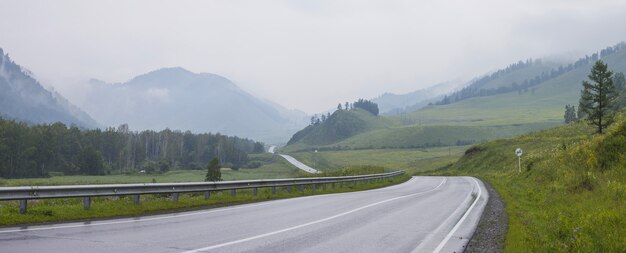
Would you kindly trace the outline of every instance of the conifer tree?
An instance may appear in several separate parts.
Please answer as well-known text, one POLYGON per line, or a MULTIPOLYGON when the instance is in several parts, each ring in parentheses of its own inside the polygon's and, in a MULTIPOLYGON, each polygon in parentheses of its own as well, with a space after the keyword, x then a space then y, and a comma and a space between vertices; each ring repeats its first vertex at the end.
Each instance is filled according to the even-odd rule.
POLYGON ((613 104, 617 96, 612 78, 613 72, 608 70, 608 66, 599 59, 592 68, 591 72, 588 76, 591 82, 583 81, 583 90, 581 91, 581 95, 579 108, 586 116, 586 120, 592 125, 596 127, 598 133, 602 134, 604 129, 610 125, 613 122, 614 108, 613 104))
POLYGON ((212 182, 218 181, 222 181, 220 167, 221 169, 221 165, 219 164, 219 160, 217 157, 212 159, 209 163, 205 181, 214 181, 212 182))

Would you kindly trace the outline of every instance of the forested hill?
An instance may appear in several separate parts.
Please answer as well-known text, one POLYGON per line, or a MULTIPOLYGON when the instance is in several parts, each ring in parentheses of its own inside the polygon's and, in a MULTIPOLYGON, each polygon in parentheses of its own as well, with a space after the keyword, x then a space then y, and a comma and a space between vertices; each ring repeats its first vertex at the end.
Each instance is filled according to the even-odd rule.
POLYGON ((217 156, 224 166, 246 166, 248 153, 264 152, 263 144, 251 140, 217 134, 194 134, 190 132, 172 131, 168 129, 158 132, 153 131, 131 132, 125 124, 116 129, 110 128, 103 130, 88 130, 80 129, 75 126, 69 127, 61 123, 48 124, 29 126, 24 123, 12 120, 0 119, 0 178, 45 177, 53 173, 71 175, 81 174, 100 175, 111 173, 135 173, 140 170, 144 170, 148 173, 158 173, 173 169, 204 169, 209 161, 217 156))
POLYGON ((594 53, 581 58, 570 64, 564 65, 536 60, 519 61, 493 73, 474 80, 470 85, 460 90, 447 95, 441 100, 435 103, 437 105, 444 105, 453 103, 474 97, 489 96, 511 92, 523 93, 534 87, 581 68, 586 69, 589 65, 602 58, 605 58, 626 49, 626 43, 622 42, 620 43, 603 49, 598 53, 594 53))
POLYGON ((81 127, 88 128, 96 127, 97 123, 87 114, 75 106, 69 103, 67 100, 57 93, 46 90, 33 76, 29 71, 12 61, 8 55, 0 47, 0 116, 7 118, 15 119, 32 123, 47 123, 62 122, 65 124, 75 124, 81 127))
POLYGON ((307 149, 318 146, 322 146, 335 143, 361 133, 388 126, 391 123, 383 117, 377 116, 378 110, 376 104, 370 103, 374 108, 369 111, 365 108, 356 107, 348 109, 339 109, 327 117, 323 116, 321 120, 312 120, 311 125, 294 134, 284 149, 291 151, 307 149))
POLYGON ((124 83, 112 84, 94 80, 87 84, 90 91, 80 106, 105 125, 114 126, 126 123, 134 130, 161 130, 166 128, 190 130, 194 132, 217 132, 251 138, 267 142, 285 142, 290 135, 306 125, 306 113, 287 110, 277 105, 266 102, 255 97, 241 89, 228 79, 219 75, 207 73, 194 73, 179 67, 156 70, 136 77, 124 83))

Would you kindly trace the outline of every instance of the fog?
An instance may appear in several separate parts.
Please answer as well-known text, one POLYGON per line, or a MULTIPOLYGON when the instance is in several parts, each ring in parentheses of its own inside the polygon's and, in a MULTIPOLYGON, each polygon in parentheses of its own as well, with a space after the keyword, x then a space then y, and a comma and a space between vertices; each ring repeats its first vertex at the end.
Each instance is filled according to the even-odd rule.
MULTIPOLYGON (((3 1, 0 16, 0 46, 17 62, 32 71, 45 86, 51 86, 73 101, 80 100, 85 88, 83 81, 93 77, 109 82, 124 82, 138 75, 164 67, 180 66, 195 72, 209 72, 227 77, 249 92, 287 107, 315 113, 334 107, 337 102, 374 97, 385 92, 404 93, 447 80, 469 79, 521 59, 546 57, 581 56, 626 39, 626 1, 540 0, 514 1, 492 0, 470 1, 323 1, 89 1, 17 1, 3 1)), ((150 94, 167 100, 167 91, 155 90, 150 94)))

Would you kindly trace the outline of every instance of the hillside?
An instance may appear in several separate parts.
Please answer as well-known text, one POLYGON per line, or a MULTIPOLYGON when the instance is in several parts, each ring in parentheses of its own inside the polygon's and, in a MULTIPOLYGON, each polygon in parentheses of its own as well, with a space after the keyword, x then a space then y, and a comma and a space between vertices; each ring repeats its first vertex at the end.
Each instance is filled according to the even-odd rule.
POLYGON ((325 121, 315 124, 310 125, 294 134, 283 151, 293 151, 305 149, 311 149, 316 147, 320 147, 340 141, 358 134, 378 129, 389 127, 392 123, 384 118, 372 114, 362 109, 353 109, 351 110, 337 110, 329 117, 325 121))
MULTIPOLYGON (((430 106, 404 116, 412 121, 420 121, 424 123, 449 123, 475 126, 480 125, 504 125, 538 123, 552 123, 557 124, 563 120, 564 107, 568 104, 577 106, 583 79, 586 80, 594 61, 584 61, 580 61, 572 64, 572 70, 547 80, 536 86, 531 87, 527 91, 519 90, 488 96, 473 97, 449 104, 430 106)), ((618 51, 601 58, 613 72, 626 72, 626 47, 622 46, 618 51)), ((500 79, 510 79, 509 75, 502 75, 500 79)), ((505 82, 501 80, 492 80, 501 83, 505 82)))
MULTIPOLYGON (((316 136, 313 141, 303 142, 298 149, 286 149, 291 151, 315 148, 323 150, 373 149, 386 148, 417 148, 474 144, 498 138, 507 138, 557 126, 563 124, 564 107, 568 104, 577 106, 582 87, 581 82, 585 80, 596 57, 601 57, 614 72, 626 72, 626 47, 619 43, 611 52, 584 57, 564 67, 559 67, 554 63, 537 60, 517 63, 475 81, 470 86, 474 89, 492 90, 495 94, 471 97, 440 105, 430 105, 410 113, 404 113, 394 116, 381 116, 386 123, 385 127, 377 127, 361 129, 341 138, 323 138, 327 135, 316 136), (531 79, 537 82, 534 86, 503 92, 514 87, 513 83, 528 84, 531 79)), ((301 131, 306 134, 314 128, 301 131)), ((330 127, 324 124, 324 128, 330 127)))
POLYGON ((376 98, 372 99, 373 102, 378 104, 381 114, 386 115, 396 115, 417 110, 433 102, 441 100, 445 94, 449 93, 461 87, 463 84, 459 82, 451 81, 437 84, 431 87, 403 94, 386 93, 376 98))
POLYGON ((193 73, 182 68, 165 68, 138 76, 124 83, 118 84, 111 84, 96 80, 89 81, 90 91, 81 106, 105 125, 114 126, 126 123, 134 130, 186 129, 199 133, 210 132, 241 136, 272 143, 286 142, 290 135, 305 125, 307 118, 304 113, 285 109, 277 105, 259 99, 242 90, 231 81, 221 76, 208 73, 193 73))
POLYGON ((91 128, 99 126, 91 117, 68 101, 59 94, 53 91, 46 90, 33 76, 33 74, 11 60, 0 47, 0 117, 19 120, 31 123, 50 123, 61 122, 67 125, 76 125, 85 128, 91 128))
POLYGON ((505 252, 622 252, 626 245, 623 235, 626 233, 626 173, 626 120, 623 113, 606 135, 592 135, 594 129, 581 122, 509 139, 497 140, 472 147, 466 151, 464 156, 456 162, 430 174, 477 176, 491 184, 498 192, 506 203, 506 212, 509 218, 509 228, 505 244, 505 252), (519 147, 523 149, 524 153, 521 159, 521 174, 518 170, 518 162, 513 150, 519 147))

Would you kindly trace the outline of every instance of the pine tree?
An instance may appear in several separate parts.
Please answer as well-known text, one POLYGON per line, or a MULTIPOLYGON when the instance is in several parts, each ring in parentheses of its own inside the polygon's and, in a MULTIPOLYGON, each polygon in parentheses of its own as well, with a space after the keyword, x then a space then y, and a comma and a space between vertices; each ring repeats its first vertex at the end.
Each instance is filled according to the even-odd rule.
POLYGON ((610 125, 613 121, 614 108, 613 104, 617 96, 612 78, 613 72, 608 70, 608 66, 599 60, 594 65, 588 78, 593 82, 583 81, 583 90, 581 91, 581 95, 579 108, 586 116, 586 118, 589 123, 597 128, 597 133, 603 133, 603 130, 610 125))
POLYGON ((212 159, 209 163, 205 181, 214 181, 212 182, 218 181, 222 181, 220 167, 221 169, 221 165, 219 164, 219 160, 217 157, 212 159))
POLYGON ((575 106, 567 105, 565 106, 565 110, 564 119, 566 124, 576 121, 577 118, 576 113, 575 106))
POLYGON ((626 79, 623 73, 619 72, 614 75, 613 81, 615 86, 618 93, 618 97, 616 101, 615 105, 617 109, 624 107, 626 107, 626 79))
POLYGON ((340 102, 337 107, 337 110, 342 110, 342 105, 340 102))

